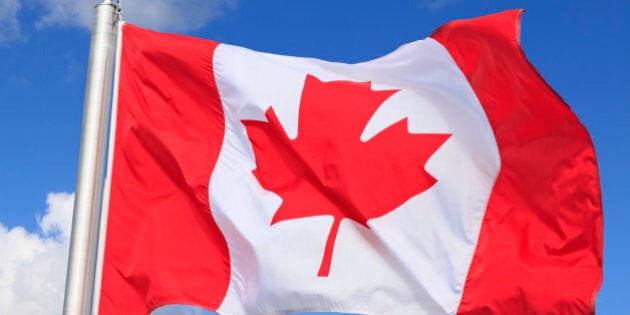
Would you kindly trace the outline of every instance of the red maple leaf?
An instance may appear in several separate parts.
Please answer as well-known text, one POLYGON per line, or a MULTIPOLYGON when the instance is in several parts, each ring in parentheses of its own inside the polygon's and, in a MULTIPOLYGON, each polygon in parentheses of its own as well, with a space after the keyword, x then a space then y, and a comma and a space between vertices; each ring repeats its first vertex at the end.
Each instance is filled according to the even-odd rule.
POLYGON ((298 136, 293 140, 287 136, 272 107, 266 111, 267 121, 243 120, 255 154, 257 168, 252 172, 263 187, 278 194, 282 199, 282 203, 272 219, 271 225, 281 221, 313 216, 331 215, 335 218, 326 243, 318 276, 328 276, 337 232, 342 219, 350 219, 367 227, 367 220, 387 214, 412 197, 430 188, 437 180, 423 169, 427 161, 442 144, 449 138, 451 134, 409 134, 407 118, 398 121, 364 142, 359 138, 368 122, 378 107, 398 90, 372 91, 370 82, 335 81, 323 82, 311 75, 307 75, 301 97, 298 124, 298 136))

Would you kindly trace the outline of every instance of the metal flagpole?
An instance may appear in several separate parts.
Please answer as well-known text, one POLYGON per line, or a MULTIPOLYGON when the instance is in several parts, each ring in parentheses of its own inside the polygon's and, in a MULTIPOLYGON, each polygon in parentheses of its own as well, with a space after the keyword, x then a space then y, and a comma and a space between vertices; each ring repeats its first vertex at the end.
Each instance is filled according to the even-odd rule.
POLYGON ((92 305, 98 236, 100 219, 108 125, 111 99, 114 57, 116 41, 117 6, 110 0, 105 0, 96 6, 91 39, 82 129, 71 240, 66 281, 63 315, 85 315, 90 313, 92 305))

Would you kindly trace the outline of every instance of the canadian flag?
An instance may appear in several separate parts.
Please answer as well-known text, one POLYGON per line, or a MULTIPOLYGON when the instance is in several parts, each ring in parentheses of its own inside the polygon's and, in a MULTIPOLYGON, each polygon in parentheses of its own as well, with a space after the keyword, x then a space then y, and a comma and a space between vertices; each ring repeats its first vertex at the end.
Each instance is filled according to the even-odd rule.
POLYGON ((518 41, 521 9, 479 18, 448 23, 424 40, 412 42, 383 57, 354 65, 262 53, 202 39, 158 33, 130 25, 123 25, 111 161, 106 233, 98 308, 100 314, 145 314, 165 304, 193 304, 224 314, 281 314, 310 311, 329 311, 371 314, 591 314, 602 277, 602 210, 596 156, 588 133, 561 98, 550 88, 524 56, 518 41))

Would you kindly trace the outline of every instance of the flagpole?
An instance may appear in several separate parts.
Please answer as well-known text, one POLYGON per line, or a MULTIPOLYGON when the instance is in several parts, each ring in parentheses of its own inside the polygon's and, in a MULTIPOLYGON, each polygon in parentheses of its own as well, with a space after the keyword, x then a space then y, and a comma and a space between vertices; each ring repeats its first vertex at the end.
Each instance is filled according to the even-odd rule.
POLYGON ((96 6, 91 39, 82 128, 72 229, 65 291, 63 315, 83 315, 90 314, 92 305, 99 226, 100 220, 108 126, 111 100, 114 57, 116 41, 117 6, 110 0, 105 0, 96 6))

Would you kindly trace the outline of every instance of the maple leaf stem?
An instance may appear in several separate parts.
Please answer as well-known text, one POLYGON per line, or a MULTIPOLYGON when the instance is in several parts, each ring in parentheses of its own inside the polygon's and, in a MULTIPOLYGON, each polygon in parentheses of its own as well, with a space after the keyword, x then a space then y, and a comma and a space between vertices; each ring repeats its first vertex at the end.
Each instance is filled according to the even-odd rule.
POLYGON ((332 260, 332 256, 337 233, 339 229, 341 218, 335 217, 325 245, 324 253, 318 274, 318 277, 328 277, 332 260))

